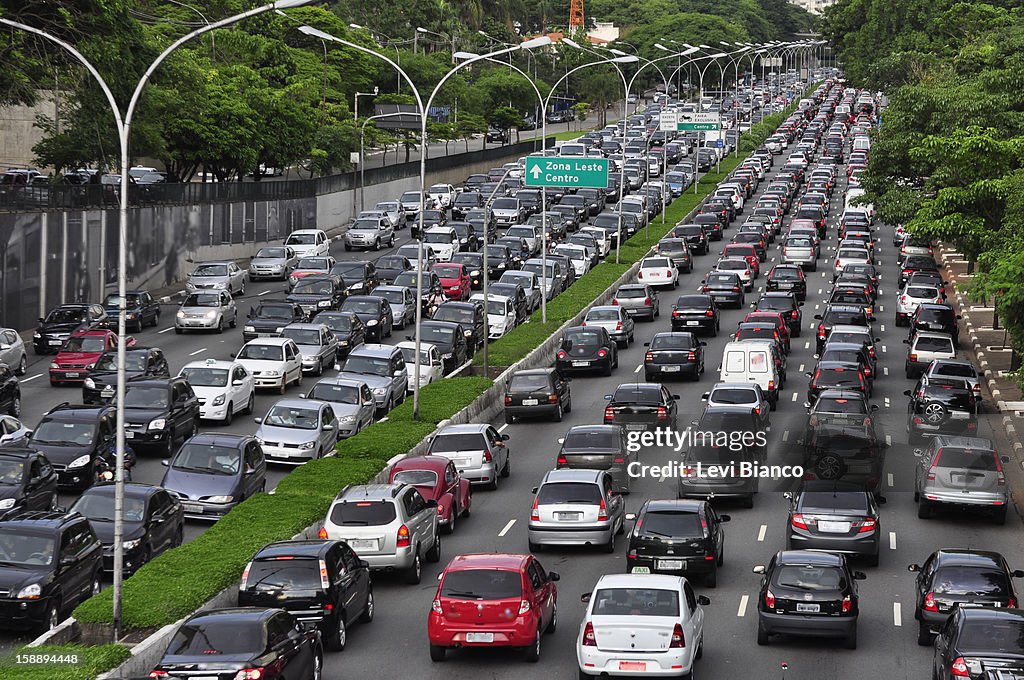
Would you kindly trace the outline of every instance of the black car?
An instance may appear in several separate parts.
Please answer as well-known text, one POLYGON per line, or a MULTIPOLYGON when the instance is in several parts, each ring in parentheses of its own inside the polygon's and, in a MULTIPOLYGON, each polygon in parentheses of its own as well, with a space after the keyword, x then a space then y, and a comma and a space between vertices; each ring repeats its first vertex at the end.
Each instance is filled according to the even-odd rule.
POLYGON ((19 379, 13 370, 6 364, 0 363, 0 413, 6 413, 16 418, 20 417, 22 408, 21 403, 21 391, 19 379))
POLYGON ((725 533, 722 524, 731 520, 730 516, 718 513, 707 500, 647 500, 635 515, 629 514, 626 518, 635 520, 634 530, 629 534, 626 569, 629 574, 665 574, 689 577, 693 574, 703 574, 705 587, 716 588, 718 568, 723 565, 725 533))
POLYGON ((39 317, 39 325, 33 336, 33 347, 36 354, 56 354, 67 339, 74 333, 78 331, 98 328, 107 322, 107 313, 102 305, 83 303, 62 304, 53 309, 44 317, 39 317))
POLYGON ((534 255, 526 240, 527 239, 507 236, 503 236, 496 239, 494 243, 487 248, 502 247, 506 247, 511 255, 511 269, 517 269, 521 268, 523 263, 534 255))
POLYGON ((243 339, 247 342, 258 337, 279 337, 281 329, 292 323, 306 322, 306 312, 298 304, 285 300, 260 300, 255 308, 250 307, 243 330, 243 339))
MULTIPOLYGON (((184 512, 180 501, 161 487, 138 483, 124 483, 123 515, 124 573, 128 576, 165 550, 181 545, 184 535, 184 512)), ((103 548, 103 566, 105 571, 112 572, 114 568, 114 507, 116 486, 112 484, 99 484, 85 491, 69 509, 69 513, 76 513, 88 519, 103 548)))
POLYGON ((805 374, 810 378, 807 395, 807 401, 813 405, 822 391, 828 389, 839 389, 856 391, 870 396, 870 387, 867 377, 863 374, 863 365, 847 361, 819 360, 814 371, 805 374))
POLYGON ((465 219, 467 214, 470 210, 484 208, 484 197, 480 192, 466 190, 457 194, 451 206, 452 218, 455 220, 461 220, 465 219))
POLYGON ((44 454, 57 472, 60 487, 87 488, 96 479, 95 464, 102 451, 114 437, 116 416, 114 407, 99 405, 74 405, 64 402, 46 413, 31 435, 26 446, 44 454))
POLYGON ((365 327, 367 340, 381 342, 384 338, 391 337, 394 324, 393 312, 389 302, 383 298, 371 295, 354 295, 347 298, 343 304, 340 311, 353 313, 358 317, 365 327))
POLYGON ((336 310, 341 307, 347 296, 344 285, 339 277, 331 275, 311 275, 302 278, 296 282, 291 291, 286 297, 286 301, 298 305, 310 319, 322 310, 336 310))
POLYGON ((0 449, 0 519, 17 513, 24 510, 55 510, 57 505, 58 474, 43 453, 22 446, 6 445, 0 449))
POLYGON ((430 298, 437 294, 443 294, 443 288, 439 277, 435 272, 429 271, 424 272, 410 271, 401 274, 397 277, 392 285, 409 288, 415 295, 418 285, 421 289, 421 296, 420 303, 425 313, 430 298))
POLYGON ((203 611, 190 616, 176 631, 160 661, 149 676, 155 678, 194 678, 198 672, 219 680, 243 679, 258 680, 272 677, 265 669, 273 669, 275 677, 293 680, 320 680, 323 664, 323 650, 319 631, 303 626, 298 619, 281 608, 239 607, 203 611))
POLYGON ((490 244, 486 246, 486 254, 488 270, 488 278, 492 281, 497 281, 505 271, 513 270, 518 268, 514 260, 514 254, 507 246, 494 244, 493 239, 490 244))
POLYGON ((865 345, 860 342, 842 342, 834 341, 830 338, 824 347, 823 352, 817 357, 820 362, 840 362, 858 365, 868 385, 869 393, 873 390, 874 381, 876 377, 875 372, 876 360, 865 345))
POLYGON ((758 565, 753 568, 754 573, 763 575, 757 600, 758 623, 757 645, 767 645, 771 635, 783 634, 816 637, 842 637, 848 649, 856 649, 859 599, 856 581, 865 578, 865 573, 851 570, 844 554, 796 550, 777 552, 767 566, 758 565))
POLYGON ((383 255, 375 261, 375 266, 376 272, 381 284, 391 284, 398 275, 402 273, 413 269, 413 265, 407 257, 399 255, 383 255))
POLYGON ((1016 609, 1018 601, 1011 579, 1024 577, 1024 571, 1010 569, 1004 557, 998 552, 960 549, 941 549, 932 553, 922 565, 910 564, 907 571, 917 574, 915 588, 915 618, 919 623, 918 645, 931 645, 934 637, 959 605, 1016 609))
POLYGON ((972 386, 967 379, 955 377, 933 377, 926 380, 920 379, 913 390, 904 391, 904 395, 909 397, 908 404, 907 429, 909 441, 913 443, 922 441, 925 436, 932 436, 941 434, 952 435, 975 436, 978 430, 978 404, 972 386))
POLYGON ((948 621, 943 625, 935 642, 932 667, 932 677, 936 680, 1009 680, 1024 671, 1024 610, 1013 608, 1006 609, 985 607, 979 608, 956 607, 952 611, 948 621), (1016 673, 999 675, 994 669, 1013 669, 1016 673), (985 668, 991 669, 986 674, 985 668))
POLYGON ((672 307, 671 326, 672 331, 683 331, 702 332, 713 337, 717 335, 720 328, 720 320, 719 307, 713 296, 705 294, 680 295, 672 307))
POLYGON ((687 224, 674 227, 670 233, 672 238, 681 238, 685 240, 689 246, 693 254, 698 255, 706 255, 709 251, 709 244, 707 235, 703 226, 696 224, 687 224))
POLYGON ((680 238, 665 238, 658 242, 656 246, 656 251, 659 255, 670 258, 680 273, 691 273, 693 270, 693 259, 688 242, 684 239, 680 238))
POLYGON ((487 342, 485 327, 486 315, 482 302, 478 301, 458 302, 450 301, 440 304, 431 319, 438 321, 447 321, 459 324, 463 327, 467 346, 467 354, 471 356, 487 342))
MULTIPOLYGON (((445 211, 440 209, 428 209, 421 212, 422 218, 423 230, 425 231, 431 228, 445 225, 447 221, 445 211)), ((411 238, 416 239, 420 238, 420 219, 416 218, 411 222, 410 231, 411 238)))
MULTIPOLYGON (((453 255, 450 262, 454 264, 462 264, 465 270, 470 278, 472 290, 481 290, 483 286, 483 254, 479 252, 461 252, 453 255)), ((492 277, 493 272, 489 270, 488 274, 488 278, 492 277)))
POLYGON ((885 501, 884 497, 878 498, 858 486, 817 480, 804 482, 795 494, 785 493, 790 503, 786 550, 815 550, 844 554, 850 557, 864 557, 870 566, 878 566, 879 559, 881 530, 879 504, 885 501))
POLYGON ((833 327, 839 325, 852 325, 870 328, 868 316, 864 307, 847 305, 828 305, 823 314, 815 315, 814 318, 819 321, 816 334, 816 353, 820 354, 833 327))
POLYGON ((100 592, 102 584, 102 551, 100 543, 85 517, 75 514, 64 514, 47 511, 22 512, 0 523, 0 589, 9 595, 0 600, 0 628, 37 634, 54 628, 82 601, 100 592))
POLYGON ((374 288, 380 285, 380 279, 373 263, 365 261, 343 261, 335 264, 330 270, 330 275, 341 276, 346 295, 364 294, 371 294, 374 288))
POLYGON ((124 404, 126 425, 125 439, 132 448, 138 451, 148 448, 168 458, 174 451, 177 443, 182 443, 196 433, 200 410, 198 398, 186 379, 180 377, 170 378, 149 378, 143 377, 127 381, 124 404))
POLYGON ((693 223, 701 227, 704 231, 709 241, 720 241, 723 239, 724 229, 729 222, 723 218, 719 212, 703 212, 693 217, 693 223))
POLYGON ((490 295, 507 297, 512 300, 516 315, 516 325, 523 323, 528 319, 532 311, 530 308, 530 301, 523 287, 520 283, 504 282, 506 283, 490 283, 488 289, 490 295))
POLYGON ((898 285, 901 290, 911 275, 920 272, 931 272, 938 274, 939 270, 938 265, 930 255, 911 255, 906 258, 901 266, 898 285))
MULTIPOLYGON (((117 380, 117 351, 105 351, 87 373, 83 385, 83 404, 99 404, 110 403, 115 395, 117 380)), ((141 377, 156 378, 169 378, 169 366, 163 351, 158 348, 142 347, 134 346, 126 350, 125 357, 126 379, 141 377)))
MULTIPOLYGON (((126 331, 141 332, 146 325, 159 326, 160 306, 148 291, 140 290, 126 291, 125 301, 126 319, 126 331)), ((120 296, 116 294, 108 294, 103 303, 107 319, 102 323, 103 327, 116 331, 118 330, 120 307, 120 296)))
POLYGON ((473 252, 479 249, 479 241, 473 228, 468 222, 457 221, 455 222, 449 222, 446 226, 456 231, 456 234, 459 240, 459 252, 473 252))
POLYGON ((619 385, 613 393, 604 397, 608 402, 604 411, 603 423, 621 425, 628 431, 654 429, 660 427, 669 427, 676 430, 679 395, 672 395, 665 386, 657 383, 627 383, 619 385))
POLYGON ((744 285, 739 275, 735 272, 711 271, 703 281, 701 291, 708 294, 719 304, 733 304, 737 308, 742 308, 745 303, 744 285))
POLYGON ((806 300, 807 290, 806 277, 799 265, 785 265, 781 264, 773 266, 766 279, 766 290, 771 292, 778 291, 793 292, 799 302, 806 300))
POLYGON ((540 368, 516 371, 506 383, 504 397, 504 416, 506 424, 513 424, 517 418, 543 416, 552 416, 555 422, 561 422, 564 413, 571 412, 572 406, 569 379, 564 377, 556 368, 540 368))
POLYGON ((599 369, 606 376, 611 375, 612 370, 618 366, 618 349, 617 344, 603 327, 568 327, 561 339, 556 355, 555 368, 563 375, 579 372, 589 372, 599 369))
POLYGON ((754 307, 757 311, 773 311, 781 313, 789 326, 791 337, 799 337, 801 333, 802 321, 802 313, 800 308, 804 305, 798 300, 793 292, 766 292, 759 298, 754 307))
POLYGON ((327 311, 318 313, 313 322, 325 324, 332 332, 338 340, 338 356, 340 360, 346 358, 351 350, 366 341, 366 327, 355 313, 344 311, 327 311))
MULTIPOLYGON (((420 333, 422 342, 432 343, 436 346, 442 357, 444 374, 447 375, 465 363, 469 356, 467 338, 465 329, 461 324, 445 321, 425 320, 420 325, 420 333)), ((414 340, 411 335, 408 340, 414 340)))
POLYGON ((910 336, 914 335, 917 331, 926 331, 948 333, 953 337, 955 347, 959 344, 959 330, 957 322, 963 317, 956 314, 950 305, 944 304, 923 303, 919 305, 909 320, 910 336))
POLYGON ((346 542, 338 540, 294 540, 270 543, 259 550, 244 570, 238 594, 238 606, 279 607, 291 612, 303 625, 316 624, 328 647, 340 652, 346 647, 348 626, 356 622, 371 622, 374 615, 374 599, 368 563, 360 558, 346 542))
POLYGON ((704 348, 707 343, 698 340, 693 332, 662 332, 656 334, 649 343, 643 343, 647 349, 643 363, 645 380, 651 382, 662 379, 684 376, 697 381, 705 370, 704 357, 704 348))

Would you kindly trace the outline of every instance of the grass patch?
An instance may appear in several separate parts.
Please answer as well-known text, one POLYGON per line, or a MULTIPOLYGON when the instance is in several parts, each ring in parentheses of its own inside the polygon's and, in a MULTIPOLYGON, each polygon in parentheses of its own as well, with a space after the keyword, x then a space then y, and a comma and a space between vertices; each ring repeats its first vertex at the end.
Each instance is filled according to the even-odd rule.
POLYGON ((0 659, 0 676, 7 680, 92 680, 102 673, 121 664, 130 657, 130 650, 126 646, 110 644, 95 646, 73 645, 47 645, 33 648, 23 647, 0 659), (16 657, 20 655, 30 660, 34 657, 46 657, 67 660, 63 663, 19 663, 16 657))

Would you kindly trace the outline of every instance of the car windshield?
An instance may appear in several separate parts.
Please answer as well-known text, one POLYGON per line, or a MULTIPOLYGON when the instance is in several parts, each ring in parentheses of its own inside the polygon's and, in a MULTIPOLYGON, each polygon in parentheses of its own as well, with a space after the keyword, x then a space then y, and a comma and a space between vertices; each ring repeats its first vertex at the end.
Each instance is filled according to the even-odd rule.
POLYGON ((679 617, 679 595, 677 591, 649 588, 601 588, 593 596, 592 616, 633 616, 656 617, 679 617))
POLYGON ((462 267, 458 265, 443 265, 439 264, 431 268, 440 278, 459 278, 462 273, 462 267))
POLYGON ((283 247, 264 247, 259 250, 256 255, 256 259, 264 258, 267 259, 282 259, 287 257, 287 249, 283 247))
POLYGON ((55 543, 54 539, 47 536, 32 535, 12 529, 6 529, 0 528, 0 563, 9 563, 15 565, 47 566, 53 564, 55 543))
POLYGON ((228 266, 224 264, 210 264, 208 265, 201 265, 194 270, 192 276, 201 277, 227 276, 228 272, 228 266))
POLYGON ((263 420, 264 425, 305 430, 315 430, 319 423, 319 409, 290 406, 275 405, 263 420))
POLYGON ((284 348, 279 345, 270 345, 253 343, 247 345, 242 348, 237 356, 238 359, 243 360, 275 361, 279 362, 284 360, 284 348))
POLYGON ((499 569, 467 569, 450 571, 444 574, 440 595, 444 598, 482 600, 503 600, 510 599, 519 600, 522 596, 522 577, 518 571, 499 569))
MULTIPOLYGON (((504 315, 509 311, 504 300, 491 298, 487 300, 487 313, 493 315, 504 315)), ((473 300, 484 301, 474 296, 473 300)))
POLYGON ((350 228, 350 230, 377 230, 380 225, 380 220, 373 218, 364 218, 360 219, 357 219, 350 228))
POLYGON ((421 330, 422 340, 428 342, 440 345, 450 345, 454 341, 456 329, 422 325, 421 330))
POLYGON ((661 388, 639 385, 635 386, 621 386, 617 388, 612 398, 612 402, 617 403, 635 403, 651 405, 663 403, 661 388))
POLYGON ((414 364, 418 363, 422 366, 429 366, 431 363, 430 356, 430 352, 426 350, 421 350, 420 355, 421 361, 417 362, 415 358, 415 347, 402 346, 401 349, 405 362, 414 364))
MULTIPOLYGON (((119 307, 121 298, 118 294, 111 294, 106 297, 103 304, 106 307, 119 307)), ((128 294, 126 297, 126 307, 137 307, 140 303, 140 296, 137 294, 128 294)))
POLYGON ((932 337, 924 336, 918 338, 915 345, 915 350, 919 352, 932 352, 952 354, 954 351, 951 338, 941 337, 932 337))
POLYGON ((333 283, 328 280, 301 280, 295 284, 292 292, 296 294, 328 296, 333 294, 333 283))
POLYGON ((186 297, 182 304, 183 308, 197 307, 206 308, 217 308, 221 306, 221 296, 218 294, 204 293, 192 293, 186 297))
POLYGON ((331 330, 337 332, 346 332, 351 331, 353 322, 351 317, 345 315, 335 314, 329 315, 317 315, 316 321, 325 325, 331 330))
POLYGON ((492 206, 492 210, 514 210, 518 209, 518 200, 513 198, 499 198, 493 201, 492 206))
POLYGON ((290 328, 285 327, 282 332, 282 337, 290 338, 298 345, 316 346, 321 344, 321 335, 319 330, 312 329, 290 328))
POLYGON ((937 594, 953 595, 1000 596, 1010 593, 1008 580, 1003 572, 993 568, 970 566, 946 566, 937 568, 932 579, 932 591, 937 594))
POLYGON ((163 386, 134 386, 129 384, 125 395, 124 404, 126 408, 159 409, 165 409, 169 406, 170 391, 169 387, 163 386))
POLYGON ((360 401, 360 388, 354 385, 349 385, 325 383, 318 383, 307 395, 309 399, 314 399, 328 402, 359 405, 360 401))
MULTIPOLYGON (((113 522, 115 515, 115 495, 110 493, 90 493, 86 492, 69 508, 69 513, 78 513, 92 521, 100 521, 113 522)), ((124 519, 128 521, 141 522, 145 516, 145 503, 144 499, 129 497, 123 499, 124 519)))
POLYGON ((589 504, 596 505, 601 503, 602 499, 601 489, 598 484, 582 482, 551 482, 541 485, 537 495, 537 504, 542 505, 579 504, 589 504))
POLYGON ((81 336, 69 338, 61 349, 62 352, 100 353, 105 349, 106 343, 106 338, 102 336, 81 336))
POLYGON ((396 473, 393 478, 393 483, 406 483, 415 486, 427 486, 432 487, 436 485, 438 480, 437 472, 430 470, 403 470, 396 473))
POLYGON ((288 238, 285 245, 311 245, 315 244, 315 235, 311 233, 293 233, 288 238))
POLYGON ((185 378, 192 387, 223 387, 227 386, 228 378, 228 370, 223 368, 193 367, 186 367, 181 370, 180 376, 185 378))
POLYGON ((55 309, 48 314, 45 321, 46 324, 54 324, 79 323, 86 318, 86 314, 85 310, 79 309, 55 309))
POLYGON ((266 637, 265 630, 261 622, 249 619, 240 620, 236 617, 229 617, 221 621, 216 617, 202 617, 196 623, 186 622, 178 629, 164 653, 171 656, 198 657, 205 659, 219 655, 255 655, 261 653, 266 647, 266 637))
MULTIPOLYGON (((125 356, 125 370, 131 372, 145 371, 148 361, 148 353, 134 352, 128 351, 125 356)), ((94 366, 95 371, 117 371, 117 352, 106 352, 97 361, 94 366)))
POLYGON ((377 268, 387 268, 404 269, 405 265, 405 258, 400 256, 385 256, 378 259, 376 263, 377 268))
POLYGON ((382 298, 393 304, 405 304, 406 299, 404 291, 392 289, 384 290, 377 288, 374 292, 374 296, 382 298))
POLYGON ((45 420, 40 423, 31 436, 31 441, 36 444, 49 445, 84 446, 90 445, 94 442, 95 428, 95 423, 73 422, 65 422, 50 420, 45 420))
POLYGON ((585 321, 619 321, 621 317, 618 309, 592 309, 586 316, 585 321))
POLYGON ((328 258, 314 257, 308 257, 299 260, 296 266, 296 270, 317 271, 327 271, 330 267, 328 258))
POLYGON ((186 443, 178 452, 171 463, 171 467, 180 471, 207 473, 217 475, 228 476, 237 474, 240 470, 242 459, 241 451, 237 448, 212 444, 186 443))
POLYGON ((776 586, 811 591, 825 591, 838 590, 845 587, 845 580, 840 569, 834 567, 815 565, 784 565, 775 570, 772 580, 776 586))
POLYGON ((663 511, 650 511, 642 515, 642 521, 637 524, 641 535, 665 537, 703 537, 702 519, 696 512, 663 511))
POLYGON ((263 319, 285 319, 289 320, 293 318, 294 314, 294 309, 291 305, 273 304, 261 304, 256 312, 256 317, 263 319))
POLYGON ((709 401, 719 404, 753 404, 758 402, 757 392, 754 389, 725 387, 727 388, 717 388, 713 390, 710 396, 709 401))
POLYGON ((26 463, 18 460, 6 460, 0 459, 0 486, 20 486, 25 472, 26 463))
POLYGON ((821 491, 806 491, 800 494, 797 505, 798 509, 805 511, 812 509, 849 511, 868 512, 868 501, 865 493, 858 491, 837 491, 833 492, 821 491))
POLYGON ((431 232, 427 231, 424 236, 424 242, 428 243, 445 244, 451 244, 453 240, 452 236, 450 232, 431 232))
POLYGON ((441 433, 433 439, 429 449, 430 453, 439 453, 465 451, 480 451, 486 449, 486 444, 484 435, 480 433, 446 434, 441 433))
POLYGON ((318 560, 312 557, 294 556, 289 555, 253 561, 249 569, 246 588, 261 591, 322 591, 321 577, 318 560))
POLYGON ((374 375, 384 377, 390 377, 390 359, 386 357, 381 358, 362 355, 350 355, 345 363, 344 372, 374 375))
POLYGON ((441 305, 437 310, 432 318, 436 320, 450 321, 461 323, 473 324, 475 317, 473 309, 458 308, 447 305, 441 305))
POLYGON ((334 505, 331 511, 330 522, 336 525, 343 526, 379 526, 388 525, 396 519, 395 505, 389 501, 369 501, 341 502, 334 505))

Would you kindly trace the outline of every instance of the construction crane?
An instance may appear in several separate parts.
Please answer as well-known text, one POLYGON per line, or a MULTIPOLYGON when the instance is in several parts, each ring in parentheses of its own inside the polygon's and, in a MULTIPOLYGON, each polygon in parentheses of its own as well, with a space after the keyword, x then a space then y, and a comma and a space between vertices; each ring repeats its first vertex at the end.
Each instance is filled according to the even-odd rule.
POLYGON ((583 29, 584 25, 584 7, 583 0, 571 0, 568 25, 570 30, 583 29))

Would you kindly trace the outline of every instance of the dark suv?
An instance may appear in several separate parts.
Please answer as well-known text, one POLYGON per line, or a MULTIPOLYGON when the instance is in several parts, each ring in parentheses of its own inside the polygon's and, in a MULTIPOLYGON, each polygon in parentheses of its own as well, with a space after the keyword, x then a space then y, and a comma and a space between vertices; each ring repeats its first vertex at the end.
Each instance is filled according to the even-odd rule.
POLYGON ((299 304, 283 300, 261 300, 256 308, 250 308, 243 330, 243 339, 247 342, 258 337, 279 337, 283 328, 292 323, 302 322, 306 320, 306 314, 299 304))
POLYGON ((34 450, 18 446, 7 445, 0 449, 0 519, 25 510, 51 510, 57 506, 57 473, 44 455, 34 450))
POLYGON ((0 627, 11 630, 41 632, 52 629, 82 601, 101 591, 102 551, 100 543, 85 516, 48 512, 25 512, 0 522, 0 561, 5 566, 0 573, 0 627))
MULTIPOLYGON (((83 385, 83 403, 89 404, 100 403, 109 403, 114 398, 117 381, 117 350, 104 352, 89 371, 83 385)), ((140 347, 136 346, 127 349, 125 361, 126 377, 129 379, 141 377, 154 378, 169 377, 169 365, 163 352, 160 348, 140 347)))
POLYGON ((629 535, 627 551, 627 571, 634 574, 655 574, 684 575, 688 578, 693 574, 703 574, 705 587, 712 588, 717 585, 717 570, 723 564, 725 533, 721 525, 731 519, 729 515, 719 514, 707 500, 647 500, 636 515, 626 515, 627 519, 635 519, 635 528, 629 535))
POLYGON ((300 623, 316 625, 322 633, 329 648, 340 651, 346 646, 348 626, 357 621, 370 623, 375 615, 369 564, 360 558, 345 541, 337 540, 295 540, 270 543, 259 550, 244 570, 238 595, 238 606, 282 608, 291 613, 300 623))
POLYGON ((183 442, 195 434, 199 417, 199 402, 192 388, 183 377, 157 379, 143 378, 128 381, 124 403, 126 425, 125 438, 133 448, 155 448, 163 455, 168 457, 173 453, 175 442, 183 442))
POLYGON ((107 321, 107 314, 102 305, 82 303, 61 305, 51 310, 46 317, 40 317, 39 326, 33 335, 33 346, 36 354, 56 354, 68 338, 77 331, 93 329, 99 327, 107 321))
POLYGON ((60 487, 86 488, 92 484, 96 476, 94 465, 104 447, 114 438, 116 415, 114 407, 99 405, 73 405, 65 401, 45 414, 29 439, 27 446, 44 454, 57 472, 60 487))
MULTIPOLYGON (((141 332, 146 325, 159 326, 160 304, 145 290, 134 290, 126 292, 126 331, 132 331, 141 332)), ((120 296, 116 294, 108 294, 103 304, 107 317, 102 326, 117 332, 118 328, 120 305, 120 296)))
POLYGON ((907 426, 908 438, 911 443, 920 442, 924 436, 943 434, 973 436, 978 432, 978 406, 973 389, 968 380, 958 377, 932 377, 926 380, 919 380, 914 389, 903 392, 909 397, 907 426))

